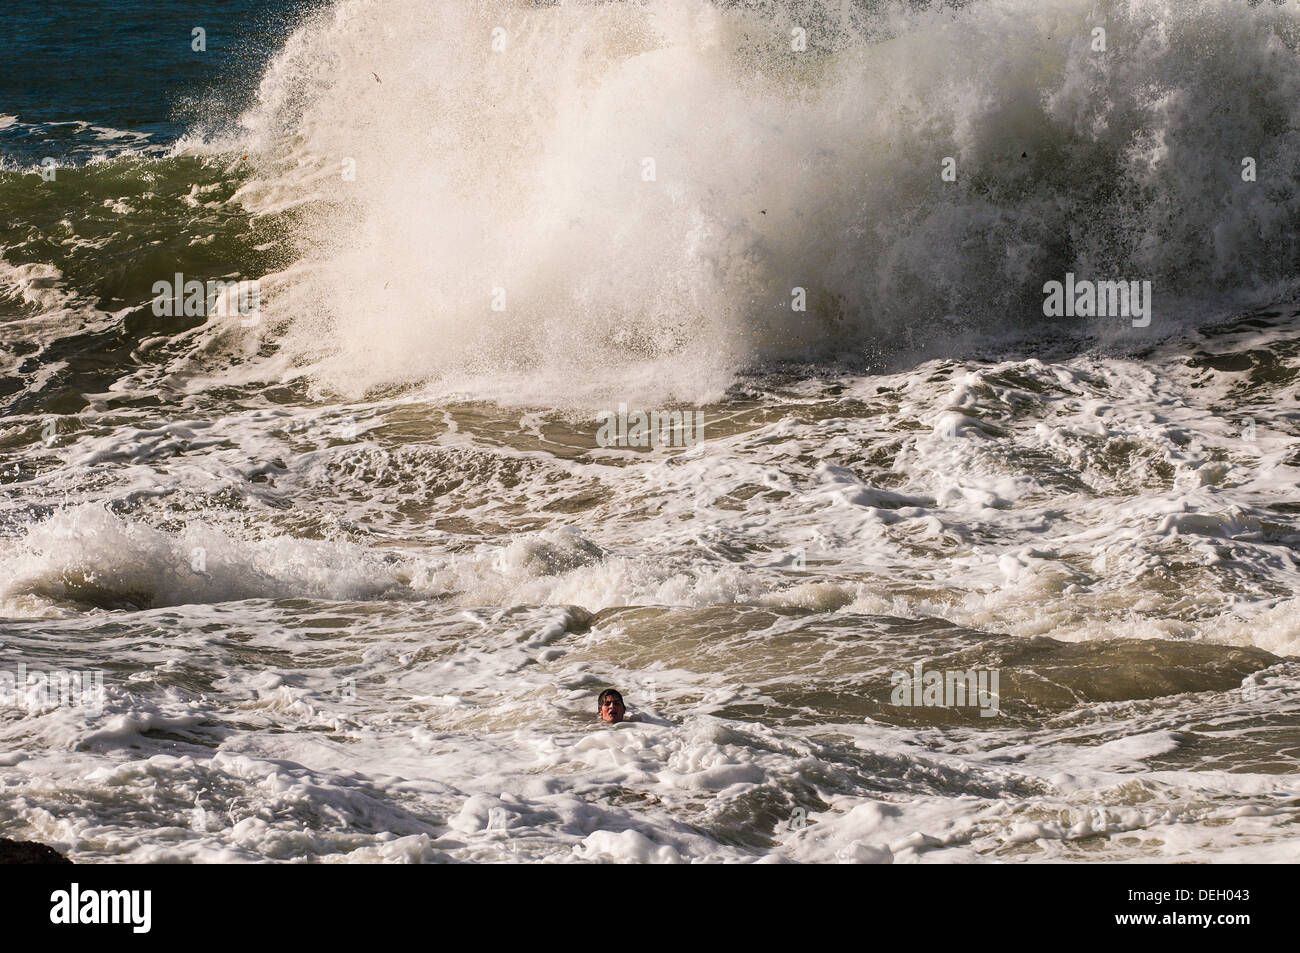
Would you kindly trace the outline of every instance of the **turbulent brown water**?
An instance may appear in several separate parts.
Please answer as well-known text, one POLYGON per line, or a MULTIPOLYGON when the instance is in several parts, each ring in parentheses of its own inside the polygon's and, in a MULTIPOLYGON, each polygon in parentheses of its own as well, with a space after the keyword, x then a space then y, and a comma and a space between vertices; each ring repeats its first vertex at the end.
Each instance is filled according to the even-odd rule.
POLYGON ((300 21, 236 122, 197 122, 169 139, 82 124, 53 181, 40 177, 43 127, 24 112, 0 121, 16 158, 0 167, 0 675, 102 672, 99 704, 0 703, 0 833, 55 845, 76 860, 1218 861, 1295 859, 1300 817, 1300 560, 1300 318, 1295 291, 1299 7, 1218 2, 1104 4, 1108 51, 1094 55, 1094 3, 992 0, 951 10, 808 4, 507 5, 344 0, 300 21), (1152 321, 1043 317, 1041 288, 1068 273, 1153 282, 1152 321), (175 275, 258 282, 258 314, 159 315, 155 286, 175 275), (704 430, 686 446, 608 446, 601 425, 620 408, 700 414, 704 430), (594 697, 606 685, 622 688, 635 721, 598 726, 594 697), (798 24, 811 36, 805 60, 787 48, 798 24))

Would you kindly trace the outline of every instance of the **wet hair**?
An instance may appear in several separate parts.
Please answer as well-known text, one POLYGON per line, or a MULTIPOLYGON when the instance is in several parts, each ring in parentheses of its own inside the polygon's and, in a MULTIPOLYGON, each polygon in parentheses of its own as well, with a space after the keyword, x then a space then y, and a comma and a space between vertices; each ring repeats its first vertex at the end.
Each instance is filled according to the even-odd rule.
POLYGON ((599 714, 606 698, 610 696, 616 697, 620 704, 625 704, 621 693, 612 688, 607 688, 600 693, 597 702, 597 712, 599 714))

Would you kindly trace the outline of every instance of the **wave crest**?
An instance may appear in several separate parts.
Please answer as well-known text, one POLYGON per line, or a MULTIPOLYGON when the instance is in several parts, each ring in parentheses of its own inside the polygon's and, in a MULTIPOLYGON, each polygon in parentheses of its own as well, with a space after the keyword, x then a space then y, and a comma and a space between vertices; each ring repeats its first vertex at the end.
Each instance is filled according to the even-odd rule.
MULTIPOLYGON (((257 106, 242 118, 248 143, 263 153, 263 175, 241 191, 253 207, 305 202, 296 235, 313 275, 268 305, 294 317, 284 345, 325 390, 351 394, 412 381, 493 398, 593 404, 618 399, 710 399, 753 362, 865 353, 1079 329, 1042 318, 1042 285, 1065 274, 1153 281, 1157 332, 1225 305, 1273 299, 1293 277, 1300 204, 1300 7, 1294 2, 1246 7, 1223 0, 989 0, 960 7, 862 9, 834 1, 723 6, 690 0, 551 7, 461 0, 341 0, 298 32, 264 75, 257 106), (1255 161, 1257 181, 1242 181, 1244 158, 1255 161), (945 157, 955 161, 956 181, 941 178, 945 157)), ((1119 334, 1123 324, 1108 318, 1087 331, 1119 334)))

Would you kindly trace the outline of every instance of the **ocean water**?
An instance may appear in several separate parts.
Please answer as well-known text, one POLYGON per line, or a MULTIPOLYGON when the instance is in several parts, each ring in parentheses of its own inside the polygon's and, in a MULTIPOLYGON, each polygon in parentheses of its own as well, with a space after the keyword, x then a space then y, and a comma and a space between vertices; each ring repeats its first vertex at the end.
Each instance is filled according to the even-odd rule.
POLYGON ((1300 241, 1300 3, 1211 0, 980 0, 954 5, 814 0, 557 3, 379 0, 209 5, 136 0, 59 6, 17 3, 0 22, 0 835, 49 843, 78 861, 1216 862, 1293 860, 1300 855, 1300 241), (1077 280, 1149 282, 1149 314, 1046 317, 1044 284, 1077 280), (610 417, 679 411, 704 423, 678 446, 610 439, 610 417), (903 678, 954 671, 987 689, 978 705, 904 690, 903 678), (596 693, 620 687, 635 720, 611 727, 595 721, 596 693), (174 280, 240 284, 170 308, 174 280), (103 691, 45 692, 75 673, 103 691))

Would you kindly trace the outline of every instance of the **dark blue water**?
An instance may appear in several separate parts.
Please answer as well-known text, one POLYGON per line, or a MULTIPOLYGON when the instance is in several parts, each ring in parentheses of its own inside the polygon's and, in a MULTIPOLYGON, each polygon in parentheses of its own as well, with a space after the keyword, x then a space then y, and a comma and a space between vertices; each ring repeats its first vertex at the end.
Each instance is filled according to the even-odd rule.
POLYGON ((6 0, 0 15, 0 114, 18 119, 0 131, 0 155, 23 166, 50 156, 61 165, 84 161, 90 154, 164 147, 197 124, 220 125, 250 101, 266 60, 306 12, 321 5, 323 0, 84 0, 54 4, 43 0, 6 0), (194 50, 194 28, 204 28, 206 49, 194 50), (137 135, 112 137, 103 130, 115 130, 137 135))

